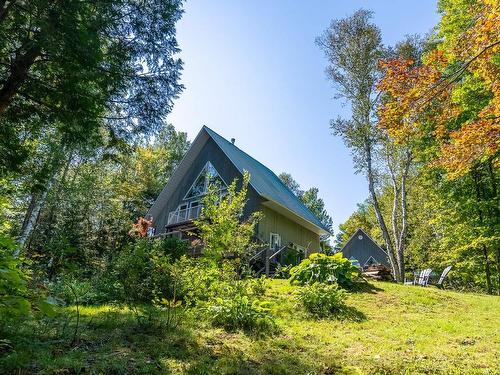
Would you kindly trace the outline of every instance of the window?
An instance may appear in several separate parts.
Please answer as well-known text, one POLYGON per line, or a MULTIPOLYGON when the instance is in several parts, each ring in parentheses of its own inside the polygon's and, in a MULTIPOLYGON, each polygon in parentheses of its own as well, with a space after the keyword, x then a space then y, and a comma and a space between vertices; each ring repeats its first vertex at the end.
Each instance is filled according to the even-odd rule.
POLYGON ((221 189, 227 186, 222 179, 217 171, 211 163, 212 162, 207 162, 202 170, 190 188, 184 199, 189 199, 195 197, 201 196, 207 192, 210 185, 218 185, 221 189))
POLYGON ((361 268, 361 266, 358 260, 356 259, 355 259, 352 255, 349 259, 354 266, 360 268, 361 268))
POLYGON ((273 249, 281 247, 281 238, 280 234, 272 233, 270 233, 270 248, 273 249))
POLYGON ((379 262, 374 258, 372 257, 374 256, 370 256, 366 262, 365 261, 364 267, 367 267, 374 264, 379 264, 379 262))

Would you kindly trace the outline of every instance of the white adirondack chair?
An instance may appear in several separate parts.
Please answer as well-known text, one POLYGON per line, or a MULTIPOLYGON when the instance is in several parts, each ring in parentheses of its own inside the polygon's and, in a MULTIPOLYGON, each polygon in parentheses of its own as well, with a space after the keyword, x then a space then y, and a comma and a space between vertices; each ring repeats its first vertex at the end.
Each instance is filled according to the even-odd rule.
POLYGON ((445 279, 450 270, 451 270, 452 266, 451 265, 447 267, 446 267, 443 271, 441 275, 439 280, 436 285, 439 287, 442 287, 444 279, 445 279))
POLYGON ((416 285, 427 286, 428 284, 429 278, 432 271, 430 268, 429 269, 425 269, 420 272, 419 274, 415 274, 415 277, 413 281, 409 281, 405 282, 405 284, 410 285, 416 285))
POLYGON ((428 284, 429 278, 432 271, 430 268, 428 269, 423 270, 420 276, 418 281, 418 285, 425 286, 429 285, 428 284))

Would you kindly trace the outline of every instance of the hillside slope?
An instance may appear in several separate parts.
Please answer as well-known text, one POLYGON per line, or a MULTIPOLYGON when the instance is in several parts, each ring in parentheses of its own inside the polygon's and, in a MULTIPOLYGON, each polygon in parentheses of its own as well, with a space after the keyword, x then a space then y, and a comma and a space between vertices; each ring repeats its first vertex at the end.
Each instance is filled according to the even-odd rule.
POLYGON ((253 337, 240 332, 230 333, 214 328, 202 321, 196 311, 187 312, 178 328, 169 330, 139 328, 132 312, 109 306, 83 307, 77 344, 69 345, 73 330, 71 324, 62 331, 35 329, 20 330, 19 336, 11 340, 14 350, 0 352, 0 373, 92 373, 121 374, 125 373, 192 374, 497 374, 500 367, 500 297, 478 295, 378 282, 364 292, 354 293, 349 296, 347 313, 340 319, 316 320, 309 317, 296 306, 294 295, 296 289, 285 280, 272 280, 264 298, 271 302, 271 308, 278 321, 281 332, 273 337, 253 337))

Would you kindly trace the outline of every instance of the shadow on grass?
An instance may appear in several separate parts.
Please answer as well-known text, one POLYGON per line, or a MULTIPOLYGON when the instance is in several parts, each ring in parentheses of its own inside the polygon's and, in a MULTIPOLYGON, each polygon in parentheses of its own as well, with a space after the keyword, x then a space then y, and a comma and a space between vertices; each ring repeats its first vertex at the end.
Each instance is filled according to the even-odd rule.
POLYGON ((367 281, 363 280, 364 281, 354 283, 354 285, 349 291, 353 293, 365 293, 376 294, 377 292, 381 292, 385 290, 379 287, 378 287, 367 281))
POLYGON ((367 316, 361 311, 351 306, 344 306, 340 311, 335 314, 335 318, 339 320, 343 320, 357 322, 363 322, 367 320, 367 316))
MULTIPOLYGON (((278 350, 270 357, 268 350, 270 343, 277 341, 276 337, 263 338, 247 337, 262 349, 252 355, 244 351, 245 345, 240 349, 242 339, 239 333, 232 334, 217 330, 201 335, 199 329, 204 329, 189 315, 179 316, 179 325, 170 327, 154 322, 150 324, 139 323, 133 313, 127 310, 94 308, 82 311, 77 343, 71 344, 71 335, 59 333, 55 330, 48 329, 46 334, 41 335, 37 329, 25 329, 21 332, 12 332, 11 340, 15 350, 8 354, 12 358, 3 358, 0 354, 0 373, 57 373, 150 374, 186 373, 191 374, 242 374, 289 373, 290 369, 295 369, 300 373, 311 372, 311 364, 306 363, 306 358, 301 358, 278 350), (277 368, 278 372, 270 371, 277 368)), ((67 333, 73 332, 75 321, 71 321, 67 333)))

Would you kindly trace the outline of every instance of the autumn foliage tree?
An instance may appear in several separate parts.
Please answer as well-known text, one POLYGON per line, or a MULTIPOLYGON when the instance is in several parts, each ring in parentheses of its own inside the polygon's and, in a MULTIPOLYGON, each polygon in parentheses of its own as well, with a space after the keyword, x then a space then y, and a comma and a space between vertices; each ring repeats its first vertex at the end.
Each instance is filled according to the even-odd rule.
POLYGON ((447 1, 440 1, 440 9, 443 15, 436 38, 441 41, 422 58, 423 63, 418 65, 412 59, 395 59, 382 61, 380 65, 385 74, 378 87, 388 98, 379 109, 380 125, 399 141, 404 142, 411 136, 423 137, 429 134, 436 138, 440 149, 432 163, 445 169, 451 179, 461 176, 470 171, 475 164, 490 160, 497 167, 500 142, 500 82, 498 78, 500 71, 500 8, 497 2, 492 0, 464 1, 447 1))
MULTIPOLYGON (((381 60, 380 65, 384 75, 378 85, 383 97, 378 110, 380 128, 386 131, 395 142, 402 144, 416 142, 419 146, 419 159, 429 167, 441 171, 444 178, 455 183, 449 184, 436 178, 437 190, 442 186, 455 193, 454 202, 462 202, 454 208, 459 225, 467 224, 468 239, 461 244, 460 248, 480 252, 483 259, 487 288, 491 292, 494 285, 492 263, 492 254, 496 265, 497 290, 500 290, 500 261, 498 217, 498 176, 500 135, 500 6, 497 0, 441 0, 438 4, 442 17, 436 32, 429 41, 431 48, 421 55, 420 62, 413 59, 397 58, 381 60)), ((443 199, 452 195, 443 191, 443 199)), ((448 207, 455 206, 450 200, 448 207)))

